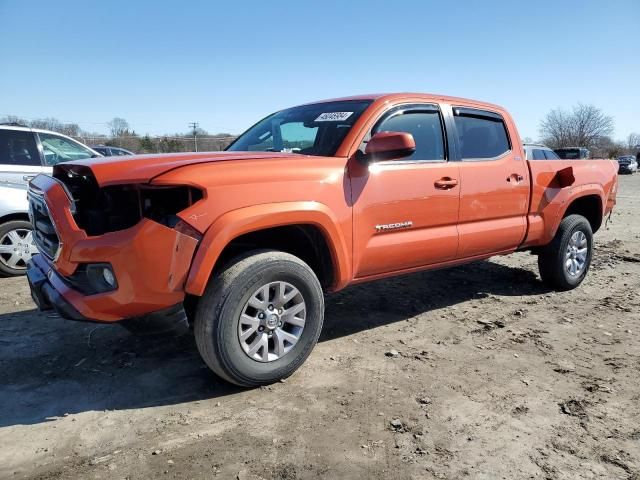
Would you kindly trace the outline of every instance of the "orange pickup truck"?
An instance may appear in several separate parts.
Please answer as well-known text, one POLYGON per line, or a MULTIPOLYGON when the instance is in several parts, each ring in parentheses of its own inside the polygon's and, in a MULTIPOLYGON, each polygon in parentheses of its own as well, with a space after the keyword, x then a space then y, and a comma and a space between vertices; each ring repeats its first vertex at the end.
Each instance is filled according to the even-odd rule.
POLYGON ((54 308, 67 319, 117 322, 184 306, 204 362, 220 377, 244 387, 267 384, 291 375, 308 357, 320 334, 324 313, 324 293, 337 291, 349 285, 425 269, 441 268, 526 249, 538 255, 541 280, 562 291, 578 286, 586 276, 593 253, 593 236, 614 206, 617 187, 617 167, 612 160, 526 160, 515 124, 504 108, 472 100, 424 94, 368 95, 324 101, 282 110, 258 122, 222 152, 95 158, 56 165, 52 176, 40 175, 29 184, 30 213, 39 254, 34 256, 27 271, 33 297, 40 309, 54 308))

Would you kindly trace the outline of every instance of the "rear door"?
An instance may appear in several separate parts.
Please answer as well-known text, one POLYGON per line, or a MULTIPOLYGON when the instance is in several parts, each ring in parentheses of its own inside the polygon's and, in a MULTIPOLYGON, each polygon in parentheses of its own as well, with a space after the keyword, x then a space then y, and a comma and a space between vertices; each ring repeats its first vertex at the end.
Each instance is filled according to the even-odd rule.
POLYGON ((29 130, 6 128, 0 128, 0 182, 19 184, 27 184, 30 179, 43 171, 40 154, 38 150, 36 140, 33 132, 29 130))
POLYGON ((472 108, 454 106, 452 113, 460 159, 459 163, 461 184, 460 196, 459 241, 458 258, 465 258, 515 249, 524 240, 530 187, 528 169, 517 142, 517 132, 509 130, 509 123, 497 112, 472 108))
POLYGON ((409 157, 372 163, 364 167, 358 165, 350 169, 352 192, 354 233, 354 275, 359 278, 400 271, 455 259, 458 240, 457 226, 459 201, 458 162, 450 162, 449 158, 442 112, 437 104, 412 104, 395 107, 383 114, 376 123, 367 137, 377 132, 388 131, 412 133, 416 144, 416 151, 409 157))

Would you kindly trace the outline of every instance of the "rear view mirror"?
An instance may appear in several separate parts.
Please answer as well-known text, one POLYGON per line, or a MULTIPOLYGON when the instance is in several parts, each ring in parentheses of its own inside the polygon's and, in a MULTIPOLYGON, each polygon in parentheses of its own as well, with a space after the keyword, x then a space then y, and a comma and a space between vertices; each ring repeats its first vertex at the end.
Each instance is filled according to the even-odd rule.
POLYGON ((382 160, 399 159, 410 155, 416 150, 415 140, 411 134, 404 132, 378 132, 372 136, 367 145, 365 151, 366 158, 369 160, 382 160))

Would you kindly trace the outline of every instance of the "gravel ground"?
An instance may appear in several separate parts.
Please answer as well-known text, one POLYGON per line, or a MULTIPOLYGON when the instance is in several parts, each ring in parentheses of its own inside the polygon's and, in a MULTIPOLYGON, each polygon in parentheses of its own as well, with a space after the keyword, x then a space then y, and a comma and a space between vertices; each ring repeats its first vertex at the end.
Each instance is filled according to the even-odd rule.
POLYGON ((422 273, 351 288, 327 298, 325 329, 321 341, 301 370, 285 382, 265 388, 244 391, 220 381, 205 367, 189 334, 136 338, 119 327, 69 322, 34 310, 25 279, 0 279, 0 478, 150 478, 313 479, 317 478, 416 479, 640 479, 640 175, 622 176, 618 206, 608 226, 596 234, 596 254, 590 275, 579 289, 565 293, 550 292, 539 281, 535 257, 519 253, 444 271, 422 273))

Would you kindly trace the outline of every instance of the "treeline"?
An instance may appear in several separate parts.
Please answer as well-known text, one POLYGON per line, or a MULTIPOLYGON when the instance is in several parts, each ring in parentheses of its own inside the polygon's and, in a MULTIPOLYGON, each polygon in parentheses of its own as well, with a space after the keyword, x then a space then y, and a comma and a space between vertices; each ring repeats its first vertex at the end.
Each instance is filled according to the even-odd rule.
POLYGON ((115 136, 103 135, 99 135, 71 136, 88 145, 104 145, 120 147, 138 153, 163 153, 199 151, 220 151, 227 147, 236 137, 228 134, 217 134, 213 135, 207 134, 199 135, 194 139, 193 135, 183 134, 156 136, 145 135, 139 136, 134 132, 130 132, 126 135, 115 136))
POLYGON ((625 154, 637 154, 640 149, 640 134, 632 133, 623 141, 616 141, 611 136, 614 130, 614 122, 612 117, 606 114, 594 105, 578 104, 569 109, 556 108, 550 111, 540 123, 541 142, 552 148, 575 147, 584 147, 590 149, 592 158, 613 158, 625 154))
POLYGON ((117 117, 106 123, 110 134, 103 134, 84 130, 76 123, 67 123, 51 117, 47 118, 29 120, 16 116, 9 115, 0 119, 0 123, 11 124, 43 129, 58 132, 71 137, 87 145, 103 145, 120 147, 138 153, 162 153, 196 151, 221 151, 237 137, 227 133, 209 134, 206 130, 199 128, 194 132, 152 136, 147 134, 141 135, 131 128, 125 119, 117 117))
MULTIPOLYGON (((47 118, 28 120, 15 116, 0 117, 0 122, 27 126, 55 131, 72 137, 88 145, 104 145, 121 147, 137 153, 159 153, 196 151, 221 151, 237 137, 228 133, 209 134, 206 130, 199 128, 191 132, 157 136, 139 135, 124 118, 117 117, 106 123, 110 134, 102 134, 85 131, 76 123, 67 123, 54 118, 47 118)), ((540 123, 540 142, 552 148, 571 147, 584 147, 590 149, 592 157, 612 158, 624 154, 637 154, 640 149, 640 134, 632 133, 623 141, 617 141, 612 138, 614 127, 613 118, 593 105, 578 104, 568 110, 559 108, 551 110, 540 123)), ((532 139, 524 139, 531 143, 532 139)))

